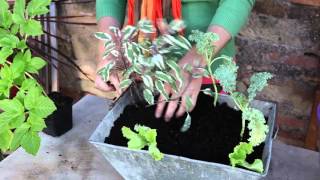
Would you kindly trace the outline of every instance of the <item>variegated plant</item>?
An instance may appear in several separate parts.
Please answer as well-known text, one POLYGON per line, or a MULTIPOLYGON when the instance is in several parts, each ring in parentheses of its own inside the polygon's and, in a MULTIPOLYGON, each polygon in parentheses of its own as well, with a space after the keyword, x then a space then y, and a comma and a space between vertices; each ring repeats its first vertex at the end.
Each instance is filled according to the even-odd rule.
MULTIPOLYGON (((185 27, 183 21, 174 21, 170 23, 169 28, 170 34, 161 35, 152 41, 148 38, 140 39, 141 35, 150 36, 155 33, 155 29, 149 20, 143 20, 138 23, 137 27, 131 26, 126 26, 121 30, 115 27, 110 27, 111 34, 100 32, 95 33, 96 37, 104 42, 105 46, 104 59, 108 58, 108 64, 98 72, 106 83, 109 79, 110 74, 114 70, 124 72, 120 84, 120 89, 126 89, 138 79, 144 84, 143 94, 144 98, 149 105, 155 104, 154 98, 156 93, 160 93, 165 99, 165 101, 170 101, 170 97, 165 90, 165 84, 168 84, 177 94, 183 86, 183 82, 182 69, 179 67, 178 62, 186 52, 190 50, 191 45, 187 39, 177 33, 185 27), (136 42, 138 38, 140 42, 136 42)), ((191 124, 190 117, 188 114, 185 125, 182 127, 181 131, 186 131, 191 124)), ((186 106, 186 109, 191 109, 192 104, 191 100, 186 106)))

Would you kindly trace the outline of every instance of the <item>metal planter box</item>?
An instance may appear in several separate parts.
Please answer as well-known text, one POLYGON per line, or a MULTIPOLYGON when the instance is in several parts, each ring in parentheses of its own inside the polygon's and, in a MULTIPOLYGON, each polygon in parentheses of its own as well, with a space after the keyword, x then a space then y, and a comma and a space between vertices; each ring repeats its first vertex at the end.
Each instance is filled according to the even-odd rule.
MULTIPOLYGON (((276 104, 269 102, 255 100, 252 105, 261 110, 268 117, 269 133, 266 140, 262 158, 265 170, 262 174, 243 169, 221 164, 202 161, 171 155, 165 154, 164 158, 160 161, 156 161, 149 155, 147 151, 141 150, 129 150, 128 148, 104 143, 105 138, 108 136, 113 126, 113 122, 117 119, 128 104, 135 103, 129 92, 123 96, 104 118, 90 138, 90 142, 96 147, 111 164, 125 179, 130 180, 200 180, 235 180, 239 179, 243 180, 255 179, 259 179, 267 175, 271 158, 272 140, 272 135, 276 114, 276 104)), ((219 103, 226 102, 231 107, 235 107, 230 97, 226 95, 219 96, 219 103)))

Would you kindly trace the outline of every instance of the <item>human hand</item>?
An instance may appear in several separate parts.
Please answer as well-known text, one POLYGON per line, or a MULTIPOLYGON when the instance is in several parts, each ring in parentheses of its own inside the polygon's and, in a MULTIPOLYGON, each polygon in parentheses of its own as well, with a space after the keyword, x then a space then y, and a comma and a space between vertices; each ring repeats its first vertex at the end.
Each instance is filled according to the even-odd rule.
MULTIPOLYGON (((166 121, 170 121, 170 120, 174 115, 175 114, 177 118, 183 116, 186 112, 186 100, 188 96, 191 98, 193 107, 192 106, 190 110, 189 111, 193 110, 196 104, 199 93, 201 88, 202 82, 202 78, 193 78, 191 74, 188 72, 183 71, 184 83, 182 88, 180 92, 176 93, 172 90, 168 84, 165 85, 165 89, 168 95, 171 95, 170 100, 166 109, 166 111, 165 108, 167 102, 165 102, 165 99, 161 94, 158 100, 159 103, 157 105, 155 115, 158 118, 162 117, 161 116, 165 110, 164 117, 166 121), (181 101, 180 103, 180 99, 181 97, 181 101)), ((189 64, 195 67, 199 67, 201 62, 203 62, 202 58, 201 56, 197 54, 195 49, 191 49, 180 61, 178 66, 182 67, 186 64, 189 64)))

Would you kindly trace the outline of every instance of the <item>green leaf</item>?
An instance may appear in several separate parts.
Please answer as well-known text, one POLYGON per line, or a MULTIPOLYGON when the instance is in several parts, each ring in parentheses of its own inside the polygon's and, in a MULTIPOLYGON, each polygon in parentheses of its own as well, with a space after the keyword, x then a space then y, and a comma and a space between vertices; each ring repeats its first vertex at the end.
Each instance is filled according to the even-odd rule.
MULTIPOLYGON (((5 97, 9 98, 10 94, 10 90, 13 85, 13 81, 12 80, 8 78, 9 79, 0 79, 0 95, 4 95, 5 97)), ((4 69, 3 67, 2 69, 4 69)), ((3 78, 2 76, 1 78, 3 78)))
POLYGON ((23 50, 27 48, 28 48, 28 47, 25 40, 21 40, 17 45, 17 48, 21 50, 23 50))
POLYGON ((263 171, 263 164, 261 160, 260 159, 256 159, 252 164, 249 164, 246 160, 247 155, 251 154, 253 152, 253 148, 251 144, 243 142, 239 142, 241 143, 235 147, 233 153, 230 153, 229 156, 230 162, 232 166, 241 166, 246 168, 252 170, 262 173, 263 171))
MULTIPOLYGON (((34 79, 25 79, 22 84, 20 88, 20 90, 21 90, 25 91, 30 89, 36 86, 37 85, 37 81, 34 79)), ((39 93, 41 92, 39 91, 38 91, 39 93)), ((38 90, 40 90, 39 88, 38 90)))
POLYGON ((157 161, 162 160, 164 156, 164 154, 160 152, 161 151, 157 148, 157 144, 156 143, 152 143, 154 144, 149 145, 148 150, 150 155, 157 161))
POLYGON ((26 67, 26 71, 32 73, 39 73, 37 72, 41 69, 47 64, 46 61, 41 58, 37 57, 35 57, 31 59, 28 63, 26 67))
POLYGON ((22 138, 23 138, 25 134, 29 131, 30 127, 31 126, 27 123, 24 123, 18 127, 14 132, 13 138, 12 142, 10 146, 10 150, 13 151, 15 150, 20 146, 22 138))
POLYGON ((249 102, 246 96, 242 93, 238 92, 235 92, 231 95, 241 107, 243 109, 245 109, 247 106, 248 108, 249 102))
POLYGON ((20 40, 19 39, 19 38, 13 35, 9 35, 7 34, 6 36, 0 39, 0 47, 5 47, 12 48, 10 49, 16 48, 16 47, 20 40))
POLYGON ((155 73, 155 77, 158 79, 167 83, 172 83, 176 81, 169 75, 161 71, 156 71, 155 73))
POLYGON ((0 109, 1 109, 6 112, 21 113, 25 112, 24 111, 24 107, 20 102, 19 100, 15 99, 10 100, 8 99, 3 99, 5 100, 0 100, 0 109))
POLYGON ((207 88, 203 90, 200 90, 206 95, 208 95, 214 97, 215 94, 214 93, 211 89, 212 88, 207 88))
POLYGON ((121 130, 123 135, 123 136, 129 140, 128 143, 128 148, 130 149, 139 150, 143 148, 147 145, 147 143, 144 139, 144 138, 139 135, 131 130, 130 128, 124 126, 124 128, 123 126, 121 130))
POLYGON ((152 79, 150 75, 145 74, 145 75, 142 76, 142 79, 145 86, 152 91, 153 91, 154 87, 154 84, 152 79))
POLYGON ((154 97, 152 92, 150 91, 152 90, 146 89, 143 91, 144 98, 147 102, 147 103, 151 105, 154 104, 154 97))
POLYGON ((179 84, 179 91, 183 86, 183 78, 182 76, 180 67, 175 61, 171 60, 167 60, 166 63, 174 73, 177 80, 179 84))
POLYGON ((20 28, 21 33, 29 36, 38 36, 43 34, 42 26, 40 22, 33 19, 29 19, 27 20, 22 24, 21 25, 21 30, 20 28))
POLYGON ((251 102, 256 96, 257 92, 261 91, 267 84, 269 79, 273 78, 272 77, 272 75, 270 73, 266 72, 261 72, 253 75, 250 79, 250 85, 247 91, 248 91, 249 97, 249 102, 251 102))
POLYGON ((0 135, 0 140, 1 138, 0 145, 0 149, 2 152, 6 152, 9 148, 13 138, 13 134, 9 129, 5 131, 3 131, 0 135))
POLYGON ((224 91, 230 93, 231 93, 236 90, 236 86, 237 72, 238 68, 235 64, 234 62, 226 62, 225 64, 221 64, 216 70, 217 71, 213 72, 215 78, 220 81, 220 83, 222 86, 224 91))
POLYGON ((5 63, 8 57, 13 54, 13 52, 12 48, 8 47, 3 47, 2 49, 1 47, 0 54, 0 63, 1 65, 5 63))
POLYGON ((29 131, 23 136, 23 137, 21 141, 21 146, 26 152, 31 154, 35 156, 37 153, 40 147, 40 141, 41 141, 40 137, 37 132, 29 131))
POLYGON ((120 82, 120 87, 121 89, 125 89, 129 87, 132 83, 132 80, 130 79, 126 79, 120 82))
POLYGON ((156 80, 155 85, 156 88, 159 93, 164 97, 167 102, 169 98, 169 97, 165 90, 163 82, 159 80, 156 80))
POLYGON ((18 24, 20 24, 24 23, 25 19, 24 15, 25 9, 25 4, 26 4, 25 0, 16 0, 14 4, 13 15, 13 21, 18 24))
POLYGON ((256 109, 252 108, 246 108, 242 113, 242 119, 249 121, 248 126, 250 138, 248 139, 251 145, 256 146, 260 145, 263 142, 265 141, 267 134, 269 129, 267 124, 266 123, 264 116, 262 112, 256 109))
POLYGON ((36 103, 34 107, 30 110, 30 115, 34 115, 39 117, 40 118, 45 118, 54 112, 56 109, 55 105, 52 100, 48 97, 44 96, 41 96, 36 99, 36 103))
POLYGON ((0 0, 0 28, 1 26, 4 27, 6 29, 7 29, 11 26, 12 22, 12 15, 10 11, 9 10, 9 6, 6 0, 0 0))
POLYGON ((111 61, 113 62, 109 62, 105 67, 100 70, 99 71, 98 73, 102 78, 104 82, 107 82, 109 79, 111 69, 115 66, 115 62, 111 61))
POLYGON ((42 91, 40 87, 33 86, 35 87, 30 88, 24 100, 24 104, 26 109, 29 110, 31 110, 37 106, 38 97, 42 95, 41 94, 42 91))
POLYGON ((20 26, 19 24, 13 24, 10 31, 11 31, 11 34, 15 35, 19 32, 20 26))
POLYGON ((184 119, 184 123, 180 130, 181 132, 185 132, 188 131, 191 125, 191 115, 190 117, 189 113, 187 113, 187 116, 185 120, 184 119))
POLYGON ((38 117, 33 114, 32 114, 28 117, 27 121, 31 126, 31 131, 39 132, 43 130, 46 126, 44 119, 38 117))
POLYGON ((21 76, 22 75, 24 75, 25 66, 25 62, 18 58, 15 58, 19 56, 16 56, 13 61, 13 62, 11 66, 12 74, 13 74, 13 78, 15 79, 21 76))
POLYGON ((28 14, 32 17, 39 15, 47 14, 49 11, 48 7, 46 6, 49 6, 51 2, 51 0, 32 0, 28 3, 27 8, 27 10, 28 14))
POLYGON ((189 112, 190 112, 193 106, 193 104, 192 100, 190 96, 186 96, 186 111, 189 112))

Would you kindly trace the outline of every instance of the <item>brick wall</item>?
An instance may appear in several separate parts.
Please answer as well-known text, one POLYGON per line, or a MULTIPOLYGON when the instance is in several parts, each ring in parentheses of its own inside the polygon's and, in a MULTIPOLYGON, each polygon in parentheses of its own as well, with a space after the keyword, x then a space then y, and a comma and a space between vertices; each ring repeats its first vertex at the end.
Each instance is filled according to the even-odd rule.
MULTIPOLYGON (((290 144, 302 146, 306 133, 309 120, 313 97, 316 88, 319 83, 320 71, 319 59, 320 53, 320 12, 319 1, 315 0, 257 0, 257 2, 247 26, 242 31, 237 38, 237 43, 239 52, 237 56, 237 61, 240 66, 239 89, 244 89, 247 85, 249 80, 248 78, 253 72, 268 71, 274 74, 274 78, 271 82, 270 86, 263 91, 259 96, 260 99, 272 100, 278 103, 279 107, 278 119, 277 123, 280 128, 279 139, 290 144)), ((59 25, 59 35, 71 40, 66 43, 60 43, 60 49, 74 58, 77 63, 87 72, 93 75, 95 66, 93 59, 96 57, 97 42, 91 34, 96 31, 96 26, 59 25)), ((84 78, 79 72, 72 71, 68 68, 62 68, 63 73, 62 78, 61 85, 64 91, 72 95, 78 95, 84 91, 106 96, 107 95, 95 89, 92 83, 84 78)), ((61 16, 74 15, 87 15, 90 17, 73 19, 73 21, 84 22, 95 22, 94 13, 94 3, 87 4, 74 4, 64 5, 59 8, 59 13, 61 16)))

